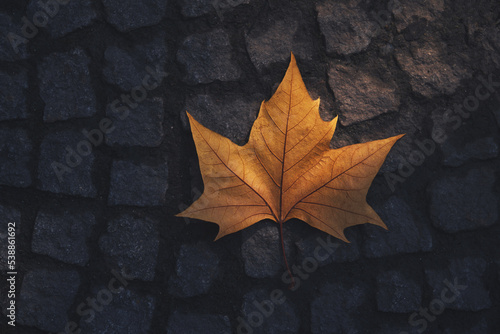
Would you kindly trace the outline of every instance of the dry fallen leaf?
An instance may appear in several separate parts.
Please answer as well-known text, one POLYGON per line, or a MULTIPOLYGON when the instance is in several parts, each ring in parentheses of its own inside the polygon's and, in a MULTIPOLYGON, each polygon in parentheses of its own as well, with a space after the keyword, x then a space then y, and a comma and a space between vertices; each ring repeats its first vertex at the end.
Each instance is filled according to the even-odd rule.
POLYGON ((390 149, 402 135, 380 140, 333 149, 329 147, 337 122, 337 118, 325 123, 319 116, 319 100, 311 100, 292 54, 290 64, 283 80, 270 100, 262 102, 258 117, 252 128, 248 143, 240 146, 201 125, 188 113, 205 189, 201 197, 188 208, 177 216, 194 218, 216 223, 220 226, 216 240, 228 234, 236 232, 264 219, 271 219, 279 224, 283 252, 282 224, 291 218, 297 218, 348 243, 342 231, 348 227, 365 223, 370 223, 386 228, 379 216, 366 202, 366 193, 390 149))

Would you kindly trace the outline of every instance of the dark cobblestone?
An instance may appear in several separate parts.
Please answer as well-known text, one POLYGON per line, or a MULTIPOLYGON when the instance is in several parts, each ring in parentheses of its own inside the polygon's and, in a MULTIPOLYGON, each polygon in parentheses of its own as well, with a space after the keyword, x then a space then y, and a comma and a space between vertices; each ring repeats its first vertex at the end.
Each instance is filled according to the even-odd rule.
POLYGON ((89 259, 89 250, 87 245, 93 226, 96 222, 95 217, 93 213, 72 207, 61 209, 52 210, 51 207, 58 207, 56 205, 42 208, 38 213, 35 223, 32 242, 32 251, 39 254, 44 254, 64 262, 72 264, 85 265, 89 259))
POLYGON ((26 71, 21 71, 21 72, 11 75, 5 72, 0 72, 0 121, 15 119, 24 119, 28 116, 27 112, 26 91, 28 87, 28 79, 26 71))
POLYGON ((213 252, 208 244, 202 243, 189 245, 182 245, 177 259, 176 270, 175 274, 169 279, 169 292, 174 295, 180 297, 190 297, 207 293, 219 273, 219 256, 213 252))
POLYGON ((248 53, 252 62, 259 72, 261 72, 275 63, 286 63, 290 56, 290 52, 293 52, 296 57, 309 60, 313 59, 316 47, 313 43, 311 32, 306 25, 301 24, 301 13, 294 10, 283 17, 282 20, 270 21, 263 17, 258 18, 251 31, 246 34, 245 39, 248 53))
POLYGON ((167 58, 168 51, 165 42, 165 35, 162 33, 154 37, 150 42, 136 46, 129 50, 124 49, 114 46, 109 46, 106 50, 104 56, 106 61, 106 65, 103 70, 103 74, 106 81, 119 87, 125 91, 130 91, 134 88, 143 85, 144 78, 149 75, 150 76, 151 69, 164 68, 167 58))
POLYGON ((49 192, 73 195, 78 195, 86 197, 96 197, 96 189, 93 183, 91 170, 94 160, 94 153, 92 152, 85 156, 79 155, 79 146, 82 153, 87 154, 87 148, 92 146, 78 145, 86 140, 83 135, 75 131, 66 130, 50 133, 43 139, 40 150, 40 161, 38 167, 38 188, 49 192))
POLYGON ((443 164, 446 166, 458 167, 471 160, 476 159, 485 160, 497 157, 499 152, 498 146, 493 137, 487 137, 475 140, 475 141, 466 143, 464 147, 458 147, 450 143, 450 141, 446 141, 442 146, 444 156, 443 159, 443 164))
POLYGON ((29 55, 27 44, 30 40, 25 39, 21 31, 23 24, 21 20, 17 21, 13 21, 11 17, 4 13, 0 13, 0 31, 5 32, 5 38, 0 38, 0 60, 5 61, 13 61, 21 59, 26 59, 29 55))
POLYGON ((381 207, 374 206, 375 210, 389 228, 390 232, 386 231, 380 227, 369 224, 365 225, 365 241, 363 245, 363 255, 370 258, 388 256, 403 253, 413 253, 423 251, 430 251, 433 244, 429 228, 424 224, 413 217, 412 211, 408 204, 403 200, 395 196, 391 196, 381 207))
POLYGON ((48 31, 52 38, 59 38, 79 29, 90 25, 97 16, 91 0, 52 1, 45 1, 33 0, 29 3, 27 13, 34 23, 37 19, 43 22, 44 18, 42 17, 46 17, 47 23, 45 29, 48 31), (41 13, 49 14, 48 15, 40 14, 41 13))
POLYGON ((109 145, 156 147, 161 144, 164 134, 163 124, 164 114, 164 103, 162 98, 155 98, 147 99, 139 103, 135 109, 132 109, 126 117, 122 114, 119 115, 113 112, 112 108, 108 106, 107 115, 115 128, 106 135, 106 143, 109 145))
POLYGON ((167 334, 182 334, 186 333, 207 334, 211 334, 215 333, 220 334, 231 334, 231 325, 228 317, 223 315, 199 314, 186 314, 176 311, 169 317, 167 330, 167 334))
POLYGON ((128 273, 128 276, 146 281, 153 281, 155 274, 159 245, 158 227, 156 222, 146 217, 135 217, 129 214, 123 214, 108 223, 107 233, 102 236, 99 240, 99 247, 113 265, 118 267, 128 273))
POLYGON ((263 289, 255 289, 245 294, 242 307, 243 320, 238 320, 238 327, 239 333, 245 333, 248 328, 256 333, 291 333, 289 334, 299 333, 300 323, 295 310, 290 301, 286 299, 283 291, 278 289, 270 291, 263 289))
POLYGON ((32 148, 32 143, 26 131, 21 129, 0 129, 0 157, 4 160, 0 166, 0 184, 21 187, 27 187, 31 185, 32 181, 31 173, 29 168, 29 164, 31 160, 32 148))
POLYGON ((368 120, 387 112, 393 111, 397 111, 400 105, 399 98, 396 93, 396 85, 389 80, 383 81, 367 72, 359 69, 358 67, 332 64, 328 72, 329 84, 335 95, 341 104, 340 108, 341 112, 339 116, 340 123, 345 126, 368 120))
POLYGON ((493 169, 483 168, 480 169, 472 169, 464 176, 454 173, 450 173, 436 180, 429 187, 430 205, 430 215, 434 226, 446 232, 452 233, 467 230, 471 230, 492 225, 498 220, 498 199, 493 192, 492 187, 496 179, 493 169))
POLYGON ((110 23, 120 31, 124 32, 143 27, 155 25, 161 21, 166 11, 167 1, 161 0, 146 0, 141 2, 137 2, 133 0, 127 0, 123 1, 115 0, 102 0, 103 3, 106 10, 107 20, 110 23))
MULTIPOLYGON (((117 294, 112 294, 108 304, 100 305, 102 312, 95 312, 95 318, 91 321, 86 322, 84 317, 80 322, 80 327, 83 333, 95 334, 108 333, 149 333, 155 305, 155 297, 134 291, 127 289, 117 294)), ((94 295, 103 290, 107 290, 106 286, 98 286, 94 291, 94 295)))
MULTIPOLYGON (((275 222, 266 221, 243 230, 243 242, 241 248, 242 255, 244 262, 246 275, 256 278, 272 277, 279 274, 285 270, 284 265, 278 226, 275 222)), ((291 240, 290 236, 285 227, 284 228, 285 251, 288 258, 293 258, 291 240)))
POLYGON ((43 60, 39 66, 40 94, 45 103, 44 116, 44 121, 51 122, 83 117, 90 117, 96 113, 96 101, 95 94, 91 85, 90 76, 88 65, 91 61, 82 49, 76 49, 66 53, 55 53, 50 55, 43 60))
POLYGON ((68 320, 67 312, 72 304, 80 283, 80 279, 79 275, 76 271, 68 270, 59 270, 55 271, 43 270, 35 270, 27 272, 23 280, 21 290, 18 298, 18 319, 19 323, 29 326, 33 326, 45 331, 58 332, 63 331, 68 320))
POLYGON ((453 259, 447 269, 427 269, 425 272, 428 284, 432 287, 434 297, 438 299, 442 299, 442 290, 447 289, 448 293, 446 295, 450 302, 446 304, 446 308, 465 311, 477 311, 490 308, 492 304, 489 291, 483 282, 483 276, 487 267, 486 261, 480 258, 467 257, 462 259, 453 259))
POLYGON ((181 11, 183 16, 189 18, 198 17, 209 13, 215 10, 214 6, 215 2, 211 0, 180 0, 181 11))
POLYGON ((318 20, 321 31, 325 39, 326 47, 326 51, 331 54, 338 54, 347 55, 365 50, 371 42, 371 38, 375 35, 378 27, 375 22, 371 21, 367 14, 361 8, 348 4, 327 2, 316 5, 316 9, 318 13, 318 20))
POLYGON ((420 285, 412 279, 407 278, 403 273, 396 271, 390 271, 379 274, 377 277, 377 289, 376 294, 378 310, 385 312, 406 313, 414 311, 418 311, 422 303, 422 290, 420 285))
POLYGON ((367 291, 366 287, 360 286, 349 287, 338 285, 328 284, 320 288, 320 296, 315 298, 312 302, 311 307, 311 331, 313 334, 338 333, 346 332, 347 333, 359 334, 364 333, 362 323, 359 319, 360 307, 367 301, 367 291))
POLYGON ((167 162, 151 165, 144 163, 138 164, 128 161, 115 160, 112 165, 110 190, 108 199, 109 205, 125 205, 150 206, 161 205, 165 203, 165 193, 168 187, 167 179, 168 175, 167 162))
POLYGON ((183 42, 177 54, 177 60, 185 66, 186 75, 184 81, 189 84, 196 84, 209 83, 216 80, 225 81, 234 81, 239 79, 241 75, 241 70, 233 59, 234 52, 229 40, 228 34, 223 29, 217 29, 208 33, 196 34, 187 37, 183 42))
POLYGON ((256 118, 260 107, 260 103, 265 99, 260 95, 254 95, 249 98, 248 96, 236 95, 228 95, 221 98, 204 94, 189 97, 181 113, 181 117, 186 130, 189 128, 187 117, 185 111, 189 112, 198 122, 238 144, 242 145, 246 143, 252 126, 256 118))

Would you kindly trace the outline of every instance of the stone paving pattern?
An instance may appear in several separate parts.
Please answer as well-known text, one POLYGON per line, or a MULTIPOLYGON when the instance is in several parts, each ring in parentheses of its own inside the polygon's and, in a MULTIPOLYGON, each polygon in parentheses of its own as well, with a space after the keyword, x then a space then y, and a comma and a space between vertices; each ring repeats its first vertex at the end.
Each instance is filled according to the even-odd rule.
MULTIPOLYGON (((167 0, 22 0, 0 2, 0 247, 1 282, 6 281, 6 222, 16 221, 18 270, 17 333, 136 333, 354 333, 500 333, 500 226, 499 222, 500 180, 500 4, 495 0, 472 2, 464 0, 167 0), (338 115, 340 122, 331 144, 332 148, 407 133, 394 147, 368 193, 368 200, 389 228, 363 225, 346 230, 349 245, 296 220, 284 224, 285 249, 298 282, 288 290, 277 225, 267 220, 214 242, 217 225, 174 217, 202 193, 203 185, 185 111, 189 112, 204 125, 240 144, 245 144, 262 100, 270 98, 283 76, 293 50, 311 97, 321 99, 320 114, 326 121, 338 115)), ((5 314, 6 289, 2 283, 0 303, 5 314)), ((12 330, 1 320, 0 333, 12 330)))

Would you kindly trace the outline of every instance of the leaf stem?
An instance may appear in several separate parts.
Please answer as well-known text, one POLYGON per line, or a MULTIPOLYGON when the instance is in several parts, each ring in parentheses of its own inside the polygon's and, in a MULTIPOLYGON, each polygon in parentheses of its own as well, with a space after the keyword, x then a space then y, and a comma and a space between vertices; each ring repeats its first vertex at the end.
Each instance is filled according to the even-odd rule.
POLYGON ((288 287, 290 289, 291 289, 295 286, 295 282, 294 277, 290 269, 287 261, 284 243, 283 228, 283 223, 280 219, 279 224, 280 235, 281 245, 282 251, 285 264, 287 270, 289 275, 290 275, 292 281, 288 287))

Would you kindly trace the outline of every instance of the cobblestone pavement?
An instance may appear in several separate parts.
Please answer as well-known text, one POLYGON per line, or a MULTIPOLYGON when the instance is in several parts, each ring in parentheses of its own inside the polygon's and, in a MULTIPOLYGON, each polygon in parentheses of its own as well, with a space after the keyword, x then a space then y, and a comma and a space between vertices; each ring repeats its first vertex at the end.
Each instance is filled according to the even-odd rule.
POLYGON ((495 0, 341 0, 337 1, 283 0, 21 0, 0 2, 0 205, 1 333, 337 333, 448 333, 500 333, 500 226, 499 222, 500 164, 500 4, 495 0), (240 144, 245 144, 262 100, 270 98, 285 73, 292 50, 312 98, 321 97, 320 115, 326 120, 340 115, 332 148, 406 133, 390 153, 367 197, 390 230, 363 225, 347 229, 348 245, 296 220, 285 223, 286 251, 298 283, 293 291, 288 288, 276 224, 264 221, 214 242, 218 229, 215 224, 173 217, 201 194, 203 186, 185 113, 186 109, 204 125, 240 144), (7 246, 9 222, 15 222, 16 262, 15 284, 10 281, 7 246), (7 324, 11 300, 15 300, 15 328, 7 324), (17 296, 9 297, 13 286, 17 296))

